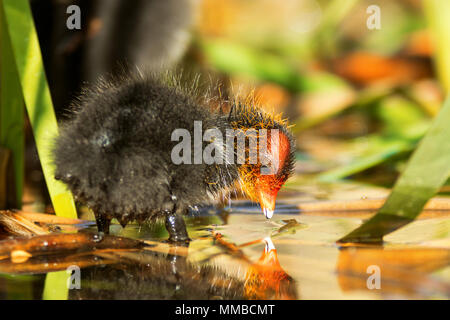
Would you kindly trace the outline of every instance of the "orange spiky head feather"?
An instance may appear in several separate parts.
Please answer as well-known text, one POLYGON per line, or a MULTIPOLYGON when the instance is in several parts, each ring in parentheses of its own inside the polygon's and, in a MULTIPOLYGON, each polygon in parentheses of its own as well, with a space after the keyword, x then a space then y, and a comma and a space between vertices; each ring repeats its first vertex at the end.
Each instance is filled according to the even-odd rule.
POLYGON ((295 158, 295 144, 294 139, 288 129, 287 121, 279 115, 272 115, 264 112, 253 104, 248 105, 238 102, 233 105, 229 115, 230 123, 233 129, 247 131, 255 128, 254 134, 259 142, 259 129, 266 129, 268 134, 266 135, 267 146, 263 155, 270 164, 277 163, 275 170, 270 174, 262 174, 263 165, 261 161, 261 146, 258 142, 257 147, 258 160, 257 163, 251 164, 250 158, 249 145, 246 143, 245 164, 241 164, 238 169, 240 179, 239 183, 242 190, 252 201, 259 202, 263 211, 267 218, 271 217, 275 208, 275 202, 278 192, 289 177, 293 171, 295 158), (273 140, 271 133, 273 129, 278 129, 278 136, 274 135, 273 140))

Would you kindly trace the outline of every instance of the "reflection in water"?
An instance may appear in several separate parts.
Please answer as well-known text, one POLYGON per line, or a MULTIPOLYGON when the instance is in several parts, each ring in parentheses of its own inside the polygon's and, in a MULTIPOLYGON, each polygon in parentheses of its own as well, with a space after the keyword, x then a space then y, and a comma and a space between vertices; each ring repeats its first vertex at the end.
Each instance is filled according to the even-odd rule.
POLYGON ((217 236, 214 242, 227 249, 221 254, 228 254, 233 258, 243 260, 248 265, 245 277, 227 273, 224 268, 216 265, 192 263, 188 261, 188 245, 178 246, 165 246, 169 252, 158 251, 161 246, 149 244, 143 246, 143 242, 129 239, 131 246, 116 249, 118 243, 124 244, 128 239, 112 236, 105 236, 101 240, 91 241, 95 235, 85 233, 42 236, 25 239, 7 240, 11 253, 21 249, 28 249, 29 257, 20 261, 10 258, 0 259, 0 272, 11 274, 39 274, 63 270, 75 264, 81 268, 81 290, 69 290, 69 299, 296 299, 297 295, 294 281, 281 267, 278 261, 276 250, 270 238, 263 239, 266 244, 260 259, 256 263, 252 263, 237 246, 217 236), (46 250, 42 250, 42 243, 46 243, 46 250), (241 254, 229 254, 232 250, 241 254))
POLYGON ((244 290, 244 284, 241 280, 231 277, 214 267, 206 266, 200 266, 187 262, 185 256, 170 255, 148 252, 119 254, 121 262, 106 266, 96 266, 82 269, 81 290, 70 290, 69 299, 245 299, 244 290))
POLYGON ((257 262, 250 266, 247 272, 246 277, 245 289, 246 297, 250 299, 265 299, 290 300, 298 298, 294 281, 282 268, 278 260, 277 252, 270 237, 264 239, 266 244, 263 253, 257 262))
POLYGON ((338 280, 340 287, 345 291, 367 291, 373 282, 375 273, 379 273, 380 281, 380 289, 371 289, 386 297, 390 297, 398 295, 407 295, 411 297, 418 296, 416 297, 430 296, 440 293, 445 296, 450 297, 450 284, 434 280, 429 274, 450 265, 450 250, 437 248, 393 248, 377 246, 352 247, 345 247, 340 250, 337 266, 338 280))
POLYGON ((178 254, 178 247, 172 247, 168 255, 152 252, 119 252, 100 255, 104 258, 111 258, 115 256, 120 259, 120 263, 103 266, 97 266, 83 269, 81 290, 71 290, 69 299, 293 299, 297 298, 294 282, 290 276, 285 273, 279 264, 276 253, 270 238, 267 238, 267 244, 259 261, 249 267, 245 280, 229 275, 216 266, 205 265, 201 266, 188 262, 185 256, 178 254))
MULTIPOLYGON (((389 236, 383 246, 345 244, 339 249, 334 242, 361 224, 361 218, 368 218, 343 211, 325 215, 302 214, 292 210, 290 205, 280 205, 275 219, 268 221, 263 218, 258 207, 251 207, 246 203, 238 201, 237 205, 218 213, 214 208, 201 208, 186 218, 189 233, 194 240, 189 247, 171 246, 162 241, 168 238, 163 223, 140 226, 130 225, 123 229, 118 225, 112 226, 112 233, 123 237, 108 236, 101 238, 95 237, 95 227, 73 225, 71 231, 78 229, 78 233, 56 233, 24 239, 7 240, 0 243, 0 298, 13 299, 41 299, 46 273, 64 270, 73 264, 81 268, 81 291, 70 290, 69 299, 93 298, 151 299, 297 299, 301 296, 306 299, 389 298, 450 298, 450 265, 449 232, 450 220, 448 216, 436 215, 418 220, 389 236), (379 266, 381 275, 381 290, 367 289, 367 268, 372 265, 379 266), (276 251, 271 241, 275 241, 276 251)), ((64 280, 56 287, 65 290, 60 296, 67 294, 64 280)), ((58 225, 65 231, 68 225, 58 225)))

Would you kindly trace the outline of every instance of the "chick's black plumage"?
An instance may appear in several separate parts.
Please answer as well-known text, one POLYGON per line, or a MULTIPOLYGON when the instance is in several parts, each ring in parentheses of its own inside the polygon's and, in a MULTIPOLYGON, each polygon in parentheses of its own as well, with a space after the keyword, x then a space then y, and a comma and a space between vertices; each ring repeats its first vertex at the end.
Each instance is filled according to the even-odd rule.
POLYGON ((170 140, 174 129, 184 128, 193 134, 195 121, 202 121, 203 130, 218 128, 222 131, 229 126, 228 115, 212 112, 200 104, 193 96, 176 85, 170 85, 152 76, 147 78, 133 77, 112 82, 104 81, 84 93, 79 100, 77 110, 71 120, 61 126, 60 135, 56 140, 54 149, 55 177, 67 184, 77 200, 91 208, 96 216, 99 231, 108 232, 111 218, 117 218, 123 227, 131 220, 143 221, 164 216, 171 241, 187 241, 188 237, 181 214, 185 213, 191 205, 207 202, 219 192, 231 188, 239 178, 238 165, 214 164, 174 164, 171 158, 172 149, 178 142, 170 140))

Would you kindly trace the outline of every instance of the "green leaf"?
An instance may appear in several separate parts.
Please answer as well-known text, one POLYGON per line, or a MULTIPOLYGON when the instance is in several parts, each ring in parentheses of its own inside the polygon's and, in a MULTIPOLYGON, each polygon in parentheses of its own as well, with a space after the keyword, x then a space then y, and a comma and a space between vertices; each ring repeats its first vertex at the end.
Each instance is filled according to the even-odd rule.
POLYGON ((64 271, 52 272, 47 274, 46 276, 43 294, 42 299, 45 300, 68 300, 68 282, 70 275, 65 269, 64 271))
POLYGON ((429 126, 429 119, 422 110, 420 106, 405 98, 397 95, 388 97, 379 103, 376 109, 377 116, 378 116, 383 124, 383 133, 389 136, 394 136, 407 139, 409 138, 416 139, 422 137, 424 133, 423 128, 429 126))
MULTIPOLYGON (((57 134, 57 124, 49 89, 46 78, 39 44, 28 0, 0 0, 2 18, 5 28, 4 32, 9 35, 11 54, 15 66, 23 97, 33 131, 39 156, 48 188, 55 211, 57 215, 73 218, 77 217, 72 195, 63 184, 54 179, 51 152, 51 142, 57 134)), ((13 77, 10 81, 18 81, 13 77)), ((15 97, 20 100, 20 96, 15 97)))
POLYGON ((20 84, 18 80, 17 72, 12 54, 9 37, 2 14, 0 14, 0 53, 1 51, 0 61, 0 145, 7 148, 12 152, 13 158, 16 193, 16 203, 19 208, 21 207, 22 192, 24 177, 24 146, 25 142, 24 131, 24 103, 22 97, 20 84))
MULTIPOLYGON (((318 176, 318 180, 324 182, 330 182, 345 178, 380 164, 401 153, 410 151, 414 149, 415 144, 408 141, 397 139, 392 140, 385 140, 381 147, 376 148, 372 148, 368 154, 359 157, 347 165, 342 166, 322 173, 318 176)), ((371 138, 379 138, 377 135, 371 138)))
POLYGON ((273 82, 283 86, 291 91, 296 92, 304 90, 306 85, 305 80, 295 69, 281 58, 273 55, 232 42, 218 39, 201 40, 200 44, 207 59, 214 67, 223 72, 231 74, 238 74, 250 76, 260 80, 273 82))
POLYGON ((349 0, 345 1, 337 0, 331 0, 333 1, 328 1, 319 27, 316 31, 314 37, 311 37, 310 44, 311 46, 315 47, 316 55, 321 56, 333 57, 337 55, 338 51, 338 42, 340 39, 340 25, 342 22, 348 15, 355 6, 359 0, 349 0))
POLYGON ((434 41, 434 45, 436 49, 435 58, 436 69, 443 87, 449 92, 450 90, 450 61, 449 57, 450 53, 450 33, 448 32, 450 29, 450 1, 434 0, 424 0, 424 8, 430 25, 431 35, 434 41))
POLYGON ((377 103, 376 112, 383 124, 383 128, 380 134, 376 134, 370 135, 361 141, 357 140, 350 145, 361 148, 361 145, 366 144, 365 151, 357 156, 350 163, 323 173, 318 176, 318 179, 322 181, 332 181, 344 178, 375 166, 387 161, 393 157, 402 153, 414 150, 419 140, 424 136, 430 125, 430 120, 424 114, 417 105, 403 98, 396 96, 390 96, 377 103))
POLYGON ((377 214, 351 233, 338 241, 342 242, 381 242, 383 236, 407 224, 415 219, 422 211, 428 200, 436 194, 450 175, 450 96, 446 101, 439 115, 433 122, 427 133, 420 143, 410 159, 405 170, 397 181, 391 193, 383 207, 379 210, 377 214))

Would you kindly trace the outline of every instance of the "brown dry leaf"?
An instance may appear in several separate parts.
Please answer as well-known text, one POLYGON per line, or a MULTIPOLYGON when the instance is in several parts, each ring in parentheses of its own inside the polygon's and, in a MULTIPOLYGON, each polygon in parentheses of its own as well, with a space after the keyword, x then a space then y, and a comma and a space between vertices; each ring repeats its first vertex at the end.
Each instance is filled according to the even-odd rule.
POLYGON ((444 94, 437 81, 433 79, 424 79, 413 84, 409 91, 410 95, 414 98, 425 111, 432 116, 436 116, 438 114, 442 104, 444 100, 444 94))
POLYGON ((429 30, 420 30, 412 33, 408 42, 406 45, 405 50, 408 54, 420 56, 431 57, 434 53, 434 48, 433 43, 431 39, 431 35, 429 30))
POLYGON ((367 290, 368 277, 374 274, 374 270, 378 269, 382 278, 380 291, 384 293, 395 294, 414 294, 417 287, 421 287, 422 290, 441 291, 448 294, 450 291, 450 286, 433 280, 427 274, 447 266, 450 262, 450 253, 448 249, 430 248, 413 248, 415 247, 401 248, 365 247, 350 247, 340 250, 337 266, 338 279, 340 287, 345 291, 354 290, 367 290), (372 270, 367 268, 372 266, 372 270), (402 286, 397 285, 402 282, 402 286))
POLYGON ((48 229, 42 228, 26 218, 15 212, 9 211, 0 211, 0 225, 3 226, 6 231, 12 235, 29 237, 36 235, 45 235, 50 233, 48 229))
POLYGON ((433 74, 427 61, 412 57, 385 57, 376 54, 365 52, 356 52, 334 62, 334 69, 337 74, 358 84, 363 85, 371 85, 375 83, 387 83, 391 86, 395 86, 404 84, 408 84, 415 80, 429 77, 433 74))
POLYGON ((29 253, 25 251, 21 250, 15 250, 11 252, 11 261, 14 263, 22 263, 27 261, 32 255, 29 253))
POLYGON ((222 234, 218 233, 213 233, 214 243, 217 245, 228 254, 233 257, 236 258, 240 259, 249 263, 251 263, 249 260, 236 244, 229 242, 224 239, 222 234))
POLYGON ((32 221, 47 224, 55 224, 68 225, 83 224, 89 222, 85 220, 84 220, 61 217, 52 214, 36 213, 26 212, 18 211, 20 212, 16 212, 16 214, 25 218, 32 221))
POLYGON ((304 94, 298 106, 299 111, 305 118, 327 118, 341 111, 349 106, 355 101, 356 97, 355 91, 349 88, 340 88, 335 90, 328 90, 325 92, 313 92, 304 94))
POLYGON ((0 273, 17 274, 35 274, 52 272, 64 270, 71 266, 76 265, 82 268, 84 268, 96 265, 104 265, 117 263, 117 259, 105 259, 99 255, 87 253, 83 254, 79 254, 66 256, 57 256, 45 257, 45 259, 31 258, 24 262, 20 263, 15 263, 9 259, 0 260, 0 273))
POLYGON ((4 240, 0 242, 0 259, 10 256, 13 251, 20 250, 28 252, 34 256, 38 256, 58 254, 69 254, 87 252, 93 252, 98 250, 115 249, 113 250, 124 249, 137 249, 146 246, 144 242, 127 238, 105 235, 101 236, 97 234, 83 233, 75 234, 52 234, 16 239, 4 240))
MULTIPOLYGON (((357 216, 366 217, 369 212, 373 213, 380 209, 384 204, 387 198, 367 198, 363 199, 344 200, 342 201, 336 200, 319 201, 305 202, 301 202, 298 206, 302 214, 315 215, 337 215, 341 214, 347 216, 357 216)), ((438 216, 439 217, 446 217, 450 215, 450 200, 447 198, 440 198, 436 197, 431 199, 426 205, 422 214, 417 219, 426 219, 438 216)))

